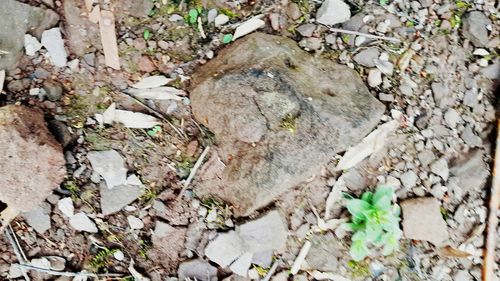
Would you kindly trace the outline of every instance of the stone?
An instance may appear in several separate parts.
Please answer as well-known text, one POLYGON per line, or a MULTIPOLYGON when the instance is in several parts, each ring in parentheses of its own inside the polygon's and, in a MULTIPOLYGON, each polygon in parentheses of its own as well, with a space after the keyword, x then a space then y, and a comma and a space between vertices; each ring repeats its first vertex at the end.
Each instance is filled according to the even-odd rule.
POLYGON ((225 24, 229 21, 229 17, 227 15, 223 14, 220 14, 216 16, 214 20, 214 23, 216 27, 219 27, 225 24))
POLYGON ((57 101, 61 99, 63 93, 63 89, 61 84, 55 81, 51 80, 45 80, 43 84, 43 89, 45 90, 45 94, 47 98, 51 101, 57 101))
POLYGON ((127 215, 127 220, 131 229, 142 229, 144 226, 144 224, 142 220, 134 216, 129 215, 128 217, 127 215))
POLYGON ((336 237, 330 232, 328 232, 324 234, 315 234, 310 238, 311 243, 311 247, 307 256, 305 260, 307 262, 308 268, 307 269, 323 271, 331 271, 333 272, 337 270, 339 265, 338 260, 343 257, 343 253, 347 250, 336 237))
POLYGON ((0 12, 0 50, 6 50, 10 53, 0 56, 0 69, 14 69, 17 65, 18 61, 23 53, 24 42, 25 34, 30 34, 40 38, 41 32, 57 24, 59 17, 54 11, 31 6, 14 0, 2 0, 0 12))
POLYGON ((437 105, 441 108, 445 108, 453 104, 455 101, 452 93, 448 86, 441 82, 435 82, 431 84, 431 86, 432 90, 434 99, 437 105))
POLYGON ((67 62, 67 54, 64 46, 64 42, 62 38, 61 32, 59 28, 54 28, 47 30, 42 33, 41 43, 47 50, 53 64, 58 67, 62 67, 66 66, 67 62))
POLYGON ((122 157, 117 151, 113 150, 109 150, 105 151, 90 151, 87 156, 92 166, 93 170, 100 174, 106 182, 107 188, 111 189, 117 186, 125 184, 127 180, 127 169, 125 166, 125 161, 122 157))
POLYGON ((149 259, 163 265, 168 272, 175 272, 181 259, 180 258, 180 254, 184 249, 184 245, 186 238, 186 228, 176 228, 158 220, 151 238, 152 244, 152 248, 146 253, 149 259))
POLYGON ((121 0, 118 2, 111 2, 114 11, 117 15, 121 16, 130 15, 137 18, 146 17, 149 15, 154 6, 154 0, 121 0))
POLYGON ((30 56, 34 56, 42 47, 42 45, 38 40, 37 38, 29 34, 25 34, 24 41, 24 46, 26 55, 30 56))
POLYGON ((346 3, 341 0, 325 0, 320 7, 317 12, 316 17, 316 21, 322 24, 327 25, 333 25, 345 22, 349 20, 351 16, 350 8, 346 3))
POLYGON ((42 203, 43 207, 39 206, 32 210, 23 214, 27 222, 34 230, 40 234, 42 234, 51 228, 51 223, 50 212, 51 208, 49 203, 42 203))
POLYGON ((71 217, 69 221, 70 225, 75 229, 79 231, 86 232, 95 233, 99 232, 95 224, 85 213, 81 212, 80 212, 71 217))
POLYGON ((67 37, 67 43, 70 51, 74 54, 79 57, 83 56, 91 50, 95 51, 95 49, 102 49, 102 45, 100 39, 100 34, 98 24, 90 21, 83 5, 82 1, 74 0, 65 0, 63 3, 63 10, 65 34, 67 37))
POLYGON ((464 129, 461 135, 461 137, 467 145, 471 146, 472 147, 478 147, 482 145, 482 139, 474 133, 472 128, 470 124, 467 124, 464 129))
POLYGON ((422 240, 430 242, 436 246, 440 246, 447 241, 449 236, 446 223, 444 220, 440 211, 440 203, 433 197, 427 197, 423 198, 417 198, 406 200, 401 203, 403 232, 406 238, 416 240, 422 240))
POLYGON ((375 61, 379 57, 380 53, 378 49, 374 47, 372 47, 361 51, 354 56, 353 59, 355 62, 363 66, 372 68, 376 66, 375 61))
POLYGON ((416 186, 416 185, 418 178, 417 174, 413 171, 408 171, 404 173, 403 173, 400 177, 401 182, 404 187, 408 189, 411 189, 416 186))
POLYGON ((200 181, 195 188, 198 195, 205 197, 211 195, 231 203, 235 208, 235 216, 245 216, 273 201, 276 197, 310 178, 335 154, 358 142, 376 126, 384 110, 384 106, 372 96, 358 75, 347 67, 334 64, 327 60, 318 59, 303 51, 291 39, 259 33, 253 33, 233 43, 197 71, 194 75, 190 95, 193 114, 197 120, 214 132, 218 146, 214 151, 219 155, 225 165, 218 165, 219 170, 206 166, 200 170, 200 181))
POLYGON ((457 281, 470 281, 474 280, 474 279, 470 273, 466 270, 458 270, 453 276, 452 280, 457 281))
POLYGON ((217 269, 209 263, 201 259, 195 259, 197 260, 192 260, 184 262, 179 265, 178 272, 178 276, 179 280, 185 280, 188 278, 192 280, 207 281, 218 281, 217 274, 217 269))
POLYGON ((455 110, 451 108, 450 108, 445 112, 444 117, 445 121, 447 125, 451 128, 455 128, 457 124, 461 122, 461 118, 458 112, 455 110))
POLYGON ((144 187, 142 185, 130 184, 125 184, 116 186, 112 189, 107 188, 105 185, 101 184, 100 189, 100 193, 101 197, 100 201, 101 205, 101 210, 103 215, 109 215, 119 211, 126 206, 134 201, 142 195, 144 191, 144 187))
MULTIPOLYGON (((69 130, 67 125, 63 122, 58 120, 52 120, 48 121, 48 127, 49 129, 53 134, 57 141, 61 144, 63 148, 66 148, 76 142, 78 135, 74 134, 69 130)), ((44 91, 46 90, 41 89, 44 91)))
POLYGON ((300 34, 305 37, 311 37, 313 34, 316 28, 316 25, 312 24, 304 24, 300 26, 295 30, 300 34))
POLYGON ((0 178, 0 201, 7 205, 6 213, 0 213, 0 219, 2 219, 2 226, 20 212, 29 212, 42 203, 61 183, 66 175, 64 155, 61 146, 50 133, 45 122, 43 112, 39 110, 17 105, 9 105, 0 108, 0 153, 0 170, 3 174, 0 178), (25 174, 29 170, 29 177, 25 174))
POLYGON ((423 167, 426 167, 435 160, 435 156, 434 153, 430 150, 424 150, 417 155, 417 156, 420 162, 423 167))
POLYGON ((435 174, 439 176, 445 181, 448 179, 449 175, 449 170, 447 161, 443 158, 441 158, 430 165, 431 171, 435 174))
POLYGON ((207 14, 207 22, 209 23, 213 23, 215 19, 218 14, 218 13, 217 9, 213 8, 209 10, 207 14))
POLYGON ((491 25, 491 21, 480 11, 473 11, 466 14, 463 18, 463 26, 462 30, 464 37, 468 39, 477 47, 488 47, 489 43, 487 26, 491 25))
POLYGON ((370 69, 368 73, 368 78, 367 78, 369 86, 372 87, 377 87, 382 84, 382 73, 379 69, 375 68, 371 69, 370 69))
POLYGON ((60 199, 57 204, 58 205, 58 209, 67 217, 72 217, 74 214, 74 208, 73 201, 71 197, 65 197, 67 198, 60 199))
POLYGON ((221 234, 211 241, 205 249, 205 255, 212 261, 225 268, 229 266, 243 255, 247 253, 260 253, 275 250, 281 250, 285 247, 288 231, 285 223, 277 211, 272 211, 258 219, 251 221, 236 227, 236 230, 221 234))
POLYGON ((239 257, 236 261, 231 264, 230 269, 232 272, 238 275, 243 277, 247 277, 248 271, 250 267, 252 262, 253 254, 249 252, 246 252, 246 253, 239 257))
POLYGON ((460 188, 464 194, 471 193, 475 193, 480 194, 482 191, 490 174, 488 166, 483 159, 484 153, 482 150, 478 149, 462 155, 458 158, 452 161, 450 165, 450 174, 454 176, 458 179, 458 188, 460 188))

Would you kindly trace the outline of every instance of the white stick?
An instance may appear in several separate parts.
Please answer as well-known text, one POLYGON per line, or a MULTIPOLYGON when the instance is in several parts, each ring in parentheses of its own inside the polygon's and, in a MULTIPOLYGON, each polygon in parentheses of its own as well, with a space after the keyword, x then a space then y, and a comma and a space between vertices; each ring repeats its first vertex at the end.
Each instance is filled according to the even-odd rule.
POLYGON ((292 275, 296 275, 299 271, 311 247, 311 242, 307 240, 304 244, 299 253, 293 264, 291 269, 290 272, 292 275))
POLYGON ((278 267, 280 260, 276 260, 273 264, 272 266, 266 275, 262 280, 263 281, 269 281, 274 274, 278 267))
POLYGON ((390 41, 398 43, 402 41, 398 39, 393 37, 380 36, 371 34, 354 31, 341 29, 337 28, 330 28, 329 30, 333 32, 349 34, 354 35, 361 36, 374 39, 378 39, 390 41))
POLYGON ((179 194, 177 199, 180 199, 183 195, 185 191, 189 186, 195 175, 197 171, 203 162, 204 159, 208 153, 210 149, 210 146, 207 146, 202 153, 191 170, 189 175, 186 181, 185 180, 184 186, 179 194))

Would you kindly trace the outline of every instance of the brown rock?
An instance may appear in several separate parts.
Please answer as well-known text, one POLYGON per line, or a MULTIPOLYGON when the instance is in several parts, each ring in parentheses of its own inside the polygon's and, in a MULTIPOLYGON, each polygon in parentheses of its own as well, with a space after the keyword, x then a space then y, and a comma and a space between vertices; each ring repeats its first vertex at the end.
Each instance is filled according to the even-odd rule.
MULTIPOLYGON (((198 70, 193 77, 191 96, 193 113, 197 120, 215 133, 221 159, 225 164, 220 171, 210 171, 213 176, 200 175, 204 180, 198 184, 196 192, 202 196, 214 196, 233 204, 236 216, 245 216, 273 201, 276 197, 319 172, 321 166, 327 163, 334 154, 345 150, 359 141, 376 126, 384 110, 383 105, 372 96, 357 73, 347 67, 335 64, 328 60, 318 59, 303 51, 291 39, 258 33, 254 33, 234 43, 198 70)), ((201 169, 205 171, 214 169, 201 169)))
POLYGON ((153 260, 164 266, 167 272, 174 273, 181 261, 180 256, 181 253, 184 249, 184 241, 185 243, 187 229, 183 228, 175 228, 163 222, 157 221, 155 229, 152 238, 153 248, 149 250, 147 255, 150 260, 153 260))
POLYGON ((138 62, 138 67, 140 71, 147 72, 152 72, 156 70, 156 66, 155 65, 150 58, 146 56, 141 56, 138 62))
POLYGON ((428 197, 426 198, 418 198, 406 200, 401 203, 402 212, 403 218, 402 222, 404 235, 408 239, 428 241, 437 246, 443 245, 443 244, 449 237, 447 229, 447 225, 442 216, 440 210, 440 205, 436 198, 432 197, 428 197))
POLYGON ((0 201, 7 205, 7 209, 0 215, 3 222, 11 219, 20 212, 28 212, 38 206, 62 181, 66 173, 64 167, 65 161, 61 146, 50 133, 44 120, 44 116, 40 110, 31 109, 23 106, 11 105, 0 108, 0 152, 0 170, 2 174, 0 178, 0 201))
POLYGON ((69 0, 63 1, 65 24, 65 34, 67 37, 67 43, 72 53, 78 56, 82 56, 90 51, 97 49, 102 49, 98 25, 90 21, 84 12, 83 1, 69 0))

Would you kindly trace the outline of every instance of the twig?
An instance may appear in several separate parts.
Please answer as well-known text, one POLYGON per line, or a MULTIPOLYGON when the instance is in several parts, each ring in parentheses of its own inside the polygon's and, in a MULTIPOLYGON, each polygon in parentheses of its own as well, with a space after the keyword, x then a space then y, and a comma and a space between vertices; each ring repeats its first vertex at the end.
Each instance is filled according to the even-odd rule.
POLYGON ((276 271, 281 260, 279 260, 279 259, 275 261, 264 278, 263 277, 262 281, 269 281, 276 271))
POLYGON ((45 273, 52 275, 59 276, 76 277, 80 277, 87 276, 85 277, 104 278, 102 277, 109 278, 116 278, 120 277, 120 278, 124 276, 124 274, 112 273, 102 274, 98 274, 83 272, 76 273, 72 272, 56 271, 48 269, 38 267, 28 264, 15 264, 15 265, 25 269, 32 270, 45 273))
POLYGON ((394 37, 389 37, 376 35, 365 33, 354 31, 336 28, 330 28, 329 30, 333 32, 348 34, 366 37, 367 38, 378 39, 390 41, 398 43, 402 42, 401 41, 401 40, 394 37))
POLYGON ((207 146, 202 153, 191 170, 189 175, 185 182, 183 187, 180 193, 177 198, 178 199, 182 198, 183 195, 185 191, 189 186, 195 175, 197 171, 203 162, 203 161, 210 149, 210 146, 207 146))
POLYGON ((198 28, 200 32, 201 37, 204 39, 206 39, 206 35, 203 28, 201 17, 198 17, 198 28))
POLYGON ((298 273, 311 247, 311 243, 308 239, 304 244, 299 253, 297 257, 294 262, 290 271, 290 274, 294 275, 298 273))
POLYGON ((500 127, 500 118, 497 125, 497 132, 496 147, 493 171, 493 179, 491 189, 487 227, 487 231, 486 244, 484 253, 483 280, 484 281, 493 281, 495 277, 494 269, 495 261, 495 256, 496 240, 497 236, 496 232, 498 221, 497 213, 500 201, 500 127))
MULTIPOLYGON (((9 223, 4 232, 12 247, 16 256, 16 257, 20 263, 25 263, 26 261, 26 257, 19 244, 12 228, 9 223)), ((27 271, 22 268, 21 267, 21 271, 25 280, 30 281, 30 279, 26 272, 27 271)))

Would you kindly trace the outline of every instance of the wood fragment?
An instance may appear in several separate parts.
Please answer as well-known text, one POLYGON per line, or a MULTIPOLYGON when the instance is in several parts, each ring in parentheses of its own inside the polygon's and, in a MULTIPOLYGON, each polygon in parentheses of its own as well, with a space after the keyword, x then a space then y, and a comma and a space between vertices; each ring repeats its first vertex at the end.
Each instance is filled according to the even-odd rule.
POLYGON ((308 239, 304 244, 299 253, 297 257, 294 262, 290 271, 290 274, 295 275, 299 272, 304 261, 312 245, 310 241, 308 239))
POLYGON ((497 233, 496 233, 498 222, 497 212, 500 204, 500 160, 500 118, 497 124, 497 134, 495 154, 493 170, 493 177, 490 195, 488 219, 487 224, 486 242, 485 244, 482 280, 485 281, 495 281, 495 276, 494 268, 495 264, 495 249, 497 245, 497 233))
POLYGON ((95 6, 89 14, 88 16, 90 21, 96 24, 99 22, 100 16, 101 15, 100 6, 95 6))
POLYGON ((3 89, 5 78, 6 74, 5 76, 5 70, 0 70, 0 94, 3 90, 3 89))
POLYGON ((281 260, 277 259, 279 260, 274 261, 273 265, 271 267, 266 275, 262 280, 263 281, 269 281, 276 271, 281 260))
POLYGON ((329 30, 332 32, 348 34, 353 35, 362 36, 368 38, 384 40, 394 42, 399 43, 402 41, 394 37, 392 37, 380 36, 371 34, 354 31, 336 28, 330 28, 329 30))
POLYGON ((101 11, 100 15, 99 24, 100 33, 106 65, 116 70, 120 70, 120 66, 118 50, 115 27, 115 19, 113 13, 110 11, 101 11))
POLYGON ((195 175, 198 169, 199 169, 210 149, 210 146, 207 146, 202 153, 191 170, 189 175, 185 182, 183 187, 177 198, 177 199, 181 199, 185 191, 189 186, 195 175))

